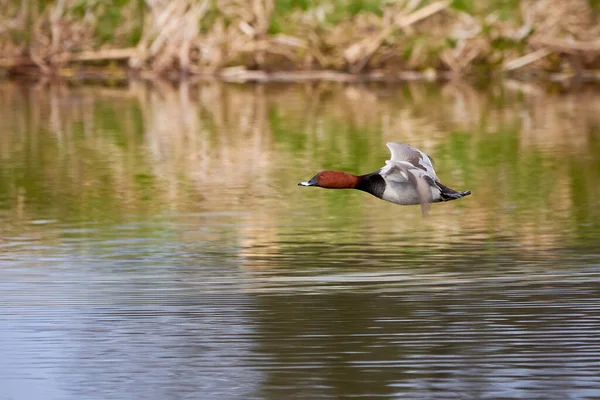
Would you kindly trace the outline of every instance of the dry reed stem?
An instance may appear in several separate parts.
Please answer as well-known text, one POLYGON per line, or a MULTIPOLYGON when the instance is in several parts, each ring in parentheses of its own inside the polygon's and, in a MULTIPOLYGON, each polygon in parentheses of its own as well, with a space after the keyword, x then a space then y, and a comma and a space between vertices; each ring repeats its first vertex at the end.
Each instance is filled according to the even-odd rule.
POLYGON ((531 53, 517 59, 506 62, 503 67, 504 71, 510 71, 522 68, 530 64, 551 54, 551 51, 545 48, 544 48, 531 53))
POLYGON ((425 6, 409 15, 405 17, 401 15, 396 18, 395 23, 397 26, 403 29, 407 28, 419 21, 429 17, 447 8, 451 5, 452 1, 450 0, 445 0, 443 1, 439 1, 425 6))
MULTIPOLYGON (((474 16, 452 9, 450 0, 443 0, 422 6, 420 0, 407 0, 383 5, 383 16, 363 12, 333 25, 326 23, 327 5, 303 12, 294 12, 285 17, 292 29, 283 33, 269 34, 275 10, 275 0, 147 0, 141 38, 135 49, 118 43, 132 27, 131 18, 116 30, 114 44, 98 47, 94 31, 99 18, 88 10, 84 19, 76 19, 71 12, 76 0, 57 0, 42 12, 35 15, 30 42, 26 47, 7 38, 7 32, 21 26, 29 6, 27 1, 14 13, 16 22, 0 30, 0 66, 13 70, 35 64, 43 74, 50 74, 71 63, 79 64, 115 61, 148 75, 163 75, 175 76, 180 72, 201 75, 211 74, 245 80, 288 79, 269 72, 288 73, 295 69, 302 80, 306 75, 305 71, 332 70, 382 79, 381 75, 394 76, 396 71, 413 70, 423 76, 468 75, 480 68, 509 72, 519 70, 543 71, 564 73, 574 68, 580 76, 595 77, 600 66, 600 24, 586 0, 523 0, 520 5, 522 23, 517 19, 503 22, 493 14, 486 16, 474 16), (505 48, 496 48, 493 41, 501 41, 514 44, 505 48), (209 12, 212 18, 209 26, 205 20, 209 12), (567 65, 559 59, 566 54, 567 65)), ((346 76, 328 73, 315 73, 316 76, 347 80, 346 76)), ((131 7, 124 10, 126 16, 131 14, 131 7)))

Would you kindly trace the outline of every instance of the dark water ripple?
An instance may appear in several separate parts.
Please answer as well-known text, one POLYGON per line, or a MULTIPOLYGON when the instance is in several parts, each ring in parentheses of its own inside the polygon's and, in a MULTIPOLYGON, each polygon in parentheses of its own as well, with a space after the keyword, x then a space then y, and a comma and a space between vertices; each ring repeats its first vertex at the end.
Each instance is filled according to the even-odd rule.
POLYGON ((42 82, 31 84, 0 81, 0 400, 215 399, 600 399, 600 92, 594 87, 571 92, 522 83, 482 89, 456 82, 426 85, 249 85, 138 83, 115 88, 42 82), (318 169, 339 169, 364 174, 384 165, 387 141, 408 142, 432 154, 442 183, 474 192, 469 198, 432 206, 430 216, 422 218, 417 207, 397 207, 359 192, 298 188, 295 183, 310 178, 318 169))
POLYGON ((61 238, 50 246, 34 238, 6 238, 2 262, 0 350, 1 399, 32 398, 62 399, 79 398, 294 398, 501 398, 580 399, 597 397, 600 384, 600 285, 600 265, 595 258, 569 247, 549 252, 497 242, 493 253, 482 251, 479 242, 465 239, 442 257, 436 243, 395 247, 367 243, 332 246, 320 243, 286 241, 248 248, 223 239, 202 244, 179 241, 176 230, 151 237, 141 237, 138 230, 119 227, 119 231, 132 233, 116 239, 102 229, 65 227, 54 236, 61 238))

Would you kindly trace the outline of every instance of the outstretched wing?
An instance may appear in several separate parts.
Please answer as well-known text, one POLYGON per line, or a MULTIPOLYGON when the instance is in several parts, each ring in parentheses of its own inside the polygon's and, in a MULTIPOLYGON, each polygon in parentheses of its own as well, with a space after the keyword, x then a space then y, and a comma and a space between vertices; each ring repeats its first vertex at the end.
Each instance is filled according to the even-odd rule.
POLYGON ((391 152, 391 161, 396 162, 407 162, 413 165, 414 167, 424 171, 428 174, 437 182, 440 182, 434 170, 432 159, 425 153, 407 144, 396 142, 392 142, 387 144, 387 146, 391 152))
POLYGON ((432 199, 431 187, 436 187, 436 184, 426 171, 414 167, 413 164, 405 161, 395 162, 397 161, 388 160, 385 167, 380 170, 380 174, 387 180, 404 183, 409 182, 415 188, 420 200, 420 204, 423 215, 427 215, 432 199))

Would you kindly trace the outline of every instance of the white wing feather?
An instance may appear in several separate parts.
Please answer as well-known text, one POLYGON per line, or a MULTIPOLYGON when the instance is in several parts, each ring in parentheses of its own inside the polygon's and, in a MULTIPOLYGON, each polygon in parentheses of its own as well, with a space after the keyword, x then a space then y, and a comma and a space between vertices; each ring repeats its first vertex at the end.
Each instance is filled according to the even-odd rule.
POLYGON ((431 178, 426 171, 415 167, 412 163, 404 161, 398 161, 386 160, 386 166, 380 170, 380 175, 388 181, 402 182, 403 183, 409 182, 414 186, 419 197, 423 215, 427 214, 432 200, 431 185, 433 182, 431 178))
POLYGON ((426 172, 434 181, 439 182, 438 178, 433 167, 432 159, 425 153, 407 144, 396 142, 391 142, 386 144, 391 153, 391 161, 396 162, 406 162, 412 164, 412 166, 426 172))

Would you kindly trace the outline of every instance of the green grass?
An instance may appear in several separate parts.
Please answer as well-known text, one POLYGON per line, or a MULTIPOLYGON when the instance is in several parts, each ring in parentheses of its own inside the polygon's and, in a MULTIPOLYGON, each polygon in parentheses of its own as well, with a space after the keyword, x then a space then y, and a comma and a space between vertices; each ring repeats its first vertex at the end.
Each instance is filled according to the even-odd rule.
MULTIPOLYGON (((250 69, 261 68, 271 69, 312 68, 316 66, 344 71, 355 71, 344 57, 345 50, 369 35, 375 35, 388 21, 384 21, 384 10, 389 13, 400 12, 409 0, 275 0, 273 14, 256 16, 248 3, 240 2, 225 10, 219 0, 211 0, 209 8, 198 22, 196 35, 199 43, 207 38, 219 43, 244 34, 238 29, 240 18, 252 26, 257 18, 271 19, 266 35, 286 34, 306 40, 307 47, 288 49, 285 55, 268 51, 267 61, 258 66, 254 52, 244 50, 227 53, 227 44, 223 44, 226 53, 225 62, 210 60, 211 67, 219 68, 225 66, 240 65, 250 69), (219 22, 223 23, 227 31, 225 35, 216 27, 219 22)), ((457 10, 472 15, 482 29, 476 33, 475 40, 467 40, 466 46, 481 44, 480 38, 489 44, 461 71, 466 75, 487 77, 492 70, 498 69, 508 58, 513 59, 531 49, 528 35, 517 40, 505 32, 516 32, 522 24, 519 0, 452 0, 451 7, 455 12, 447 12, 442 20, 434 18, 409 34, 399 29, 391 33, 381 45, 382 51, 372 56, 364 70, 379 68, 387 70, 404 68, 419 71, 430 69, 445 71, 449 68, 441 56, 444 52, 464 43, 446 32, 448 18, 459 18, 457 10), (433 24, 441 24, 441 30, 427 29, 433 24)), ((137 46, 148 24, 150 8, 144 0, 67 0, 64 21, 66 35, 83 29, 84 35, 61 36, 65 51, 97 50, 102 47, 123 48, 137 46)), ((50 37, 49 9, 55 7, 56 0, 32 0, 33 7, 20 0, 0 0, 0 8, 6 9, 5 15, 15 18, 26 18, 25 28, 19 27, 0 33, 0 43, 7 41, 26 51, 36 36, 50 37), (42 27, 33 33, 31 26, 42 27)), ((546 57, 541 70, 559 73, 565 66, 558 54, 546 57)), ((593 70, 600 66, 598 58, 583 59, 584 69, 593 70)), ((439 0, 422 0, 414 4, 413 11, 439 0)), ((600 10, 600 0, 586 0, 594 10, 600 10)), ((144 67, 150 66, 164 54, 159 54, 153 59, 149 59, 144 67)), ((167 68, 177 68, 177 56, 167 68)), ((584 10, 582 17, 587 25, 588 12, 584 10)), ((258 36, 250 40, 265 40, 260 31, 258 36)), ((187 0, 191 6, 195 0, 187 0)))
POLYGON ((303 12, 307 13, 320 11, 324 16, 325 23, 331 25, 335 25, 343 20, 354 16, 362 12, 367 13, 371 13, 379 16, 383 15, 382 6, 385 2, 374 0, 331 0, 327 1, 309 0, 275 0, 275 9, 271 19, 271 24, 268 32, 273 34, 282 33, 293 33, 293 25, 289 25, 289 15, 295 12, 303 12))

